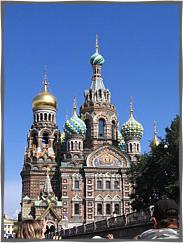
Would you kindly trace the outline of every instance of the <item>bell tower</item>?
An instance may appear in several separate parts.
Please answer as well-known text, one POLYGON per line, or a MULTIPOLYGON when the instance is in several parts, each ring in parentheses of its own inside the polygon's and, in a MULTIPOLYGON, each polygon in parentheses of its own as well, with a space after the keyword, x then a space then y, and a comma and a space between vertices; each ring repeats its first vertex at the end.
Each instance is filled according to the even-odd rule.
MULTIPOLYGON (((50 169, 50 178, 52 186, 54 192, 56 197, 60 198, 59 191, 59 185, 58 181, 59 179, 58 160, 59 146, 60 148, 59 139, 60 134, 56 124, 56 115, 57 103, 56 99, 52 94, 48 92, 48 83, 47 76, 45 73, 43 83, 43 90, 32 100, 33 121, 32 125, 28 132, 27 137, 27 146, 24 153, 24 163, 23 168, 21 172, 22 182, 22 200, 27 196, 32 204, 40 196, 40 192, 43 188, 46 177, 46 172, 48 165, 50 169)), ((31 216, 35 219, 34 210, 30 212, 31 216)), ((25 209, 22 205, 22 213, 25 209)))
POLYGON ((92 80, 91 85, 89 90, 85 90, 84 95, 85 100, 83 105, 80 108, 81 119, 85 122, 86 126, 86 138, 84 142, 84 148, 90 148, 94 149, 103 144, 107 143, 112 145, 117 143, 118 131, 118 120, 115 106, 111 102, 111 95, 109 90, 105 87, 102 76, 102 66, 104 62, 103 56, 99 53, 98 36, 96 36, 96 49, 95 53, 91 56, 90 61, 93 71, 92 80))

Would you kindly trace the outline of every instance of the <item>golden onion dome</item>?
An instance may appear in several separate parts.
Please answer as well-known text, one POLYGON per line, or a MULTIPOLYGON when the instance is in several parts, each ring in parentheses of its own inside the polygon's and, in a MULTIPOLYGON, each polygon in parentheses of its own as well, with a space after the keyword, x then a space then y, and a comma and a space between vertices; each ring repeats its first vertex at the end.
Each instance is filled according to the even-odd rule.
POLYGON ((50 107, 56 109, 57 107, 57 103, 56 99, 52 94, 47 91, 47 82, 45 79, 44 82, 43 92, 40 93, 33 99, 32 104, 32 108, 35 109, 35 108, 50 107))

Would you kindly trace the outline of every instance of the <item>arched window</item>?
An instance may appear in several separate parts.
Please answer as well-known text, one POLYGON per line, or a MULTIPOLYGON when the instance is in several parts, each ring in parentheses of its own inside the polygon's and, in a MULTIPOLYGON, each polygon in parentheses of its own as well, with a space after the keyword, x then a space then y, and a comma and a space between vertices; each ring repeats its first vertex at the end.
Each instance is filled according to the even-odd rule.
POLYGON ((75 203, 74 206, 74 215, 79 215, 79 203, 75 203))
POLYGON ((41 122, 43 119, 43 115, 44 114, 40 113, 40 118, 41 122))
POLYGON ((130 152, 132 152, 132 144, 130 142, 130 152))
POLYGON ((77 145, 77 141, 75 141, 75 150, 78 150, 77 145))
POLYGON ((99 91, 99 97, 102 98, 102 93, 100 88, 99 91))
POLYGON ((137 152, 139 152, 139 144, 137 144, 137 152))
POLYGON ((33 138, 32 143, 34 145, 37 147, 38 145, 38 141, 37 137, 38 135, 35 131, 32 135, 33 138))
POLYGON ((43 134, 42 141, 43 144, 48 144, 48 135, 45 131, 43 134))
POLYGON ((37 113, 37 123, 39 120, 39 115, 37 113))
POLYGON ((115 121, 112 121, 111 129, 112 137, 113 141, 115 138, 115 121))
POLYGON ((99 137, 104 137, 105 133, 105 120, 103 119, 99 119, 98 129, 99 137))
POLYGON ((91 135, 91 125, 90 120, 86 119, 88 120, 85 120, 86 128, 86 137, 92 136, 91 135))
POLYGON ((47 120, 47 113, 44 113, 44 120, 47 120))
POLYGON ((79 151, 81 148, 81 142, 79 142, 79 151))
POLYGON ((107 215, 111 214, 111 204, 107 203, 109 204, 106 204, 106 214, 109 214, 107 215))
POLYGON ((115 204, 115 208, 113 209, 115 209, 115 213, 118 214, 120 214, 120 205, 119 204, 115 204))
POLYGON ((49 114, 49 121, 51 121, 51 114, 49 114))
POLYGON ((71 151, 73 151, 73 141, 71 141, 71 151))
POLYGON ((136 144, 134 143, 133 147, 134 145, 134 150, 136 153, 136 144))

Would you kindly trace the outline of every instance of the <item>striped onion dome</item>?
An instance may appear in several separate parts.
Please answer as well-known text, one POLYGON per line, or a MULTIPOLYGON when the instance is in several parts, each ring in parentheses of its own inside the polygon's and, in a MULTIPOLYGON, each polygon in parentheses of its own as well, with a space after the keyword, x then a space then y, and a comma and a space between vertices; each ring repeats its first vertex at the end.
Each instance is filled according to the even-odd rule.
POLYGON ((104 59, 102 55, 100 53, 99 55, 98 48, 99 48, 98 43, 98 35, 96 35, 96 52, 92 55, 90 59, 90 63, 93 65, 102 65, 104 63, 104 59))
POLYGON ((74 102, 74 109, 73 116, 68 120, 67 118, 64 128, 65 133, 69 135, 75 134, 80 135, 84 135, 86 132, 86 126, 84 122, 79 118, 76 112, 76 99, 74 102))
POLYGON ((104 59, 102 55, 101 55, 97 52, 93 54, 90 59, 90 63, 93 65, 102 65, 104 63, 104 59))
POLYGON ((122 127, 121 132, 125 140, 125 141, 130 140, 136 139, 140 140, 143 134, 143 128, 141 124, 135 120, 134 116, 133 115, 132 100, 132 96, 130 99, 130 116, 129 120, 125 123, 124 123, 122 127))
POLYGON ((141 124, 134 119, 136 118, 134 118, 132 113, 131 112, 129 120, 125 123, 124 123, 122 127, 121 132, 125 140, 133 140, 135 138, 140 140, 143 134, 143 128, 141 124))

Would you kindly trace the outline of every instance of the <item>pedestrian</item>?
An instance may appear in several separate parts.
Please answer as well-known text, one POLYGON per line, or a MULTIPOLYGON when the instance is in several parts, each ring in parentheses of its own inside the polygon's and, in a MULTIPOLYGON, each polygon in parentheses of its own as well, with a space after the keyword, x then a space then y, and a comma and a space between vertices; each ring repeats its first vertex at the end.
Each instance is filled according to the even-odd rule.
POLYGON ((155 204, 153 214, 152 220, 154 225, 154 229, 151 229, 147 230, 137 237, 136 239, 140 239, 147 240, 155 239, 159 240, 163 239, 167 240, 168 239, 179 239, 179 228, 178 215, 179 209, 178 211, 178 206, 174 200, 172 199, 162 199, 164 200, 160 200, 155 204))
POLYGON ((107 233, 106 239, 113 240, 111 239, 115 239, 114 238, 113 234, 109 233, 108 235, 107 233))
POLYGON ((45 222, 44 222, 40 220, 24 220, 18 224, 18 227, 16 233, 15 238, 22 239, 42 239, 44 238, 45 222))

